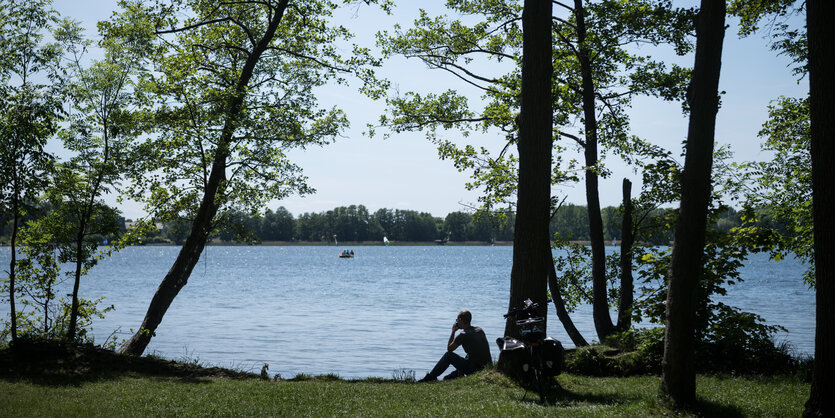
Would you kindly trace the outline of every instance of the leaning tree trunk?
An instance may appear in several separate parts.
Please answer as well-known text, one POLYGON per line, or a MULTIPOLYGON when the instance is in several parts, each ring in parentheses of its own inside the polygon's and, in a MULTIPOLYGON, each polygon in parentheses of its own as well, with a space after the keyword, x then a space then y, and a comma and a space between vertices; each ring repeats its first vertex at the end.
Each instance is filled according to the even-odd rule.
POLYGON ((561 294, 561 290, 557 278, 557 274, 553 262, 552 262, 550 266, 548 278, 549 282, 549 286, 554 304, 556 308, 557 315, 563 326, 566 332, 576 347, 588 346, 588 342, 584 338, 574 324, 565 306, 565 304, 561 294))
POLYGON ((804 417, 835 416, 835 383, 835 305, 835 227, 835 220, 831 215, 831 209, 835 204, 835 171, 832 164, 835 159, 835 122, 832 117, 835 112, 835 41, 835 28, 830 21, 835 14, 835 3, 831 0, 808 0, 806 4, 807 9, 808 63, 810 90, 811 144, 815 266, 816 286, 816 312, 815 361, 810 396, 805 406, 804 417))
MULTIPOLYGON (((523 43, 521 105, 518 121, 519 137, 517 143, 519 159, 518 199, 514 238, 513 260, 511 276, 509 308, 519 307, 524 300, 529 298, 535 302, 542 302, 546 299, 547 269, 552 260, 549 249, 548 227, 550 215, 550 200, 552 140, 552 116, 551 81, 552 70, 551 15, 552 6, 550 1, 534 0, 525 0, 522 17, 523 31, 523 43)), ((510 319, 506 322, 505 335, 519 337, 520 333, 514 322, 510 319)), ((506 363, 500 355, 499 365, 506 363)), ((543 314, 548 311, 542 307, 543 314)))
POLYGON ((634 286, 632 258, 632 248, 634 243, 633 224, 633 207, 631 197, 631 182, 627 179, 623 179, 623 204, 624 210, 622 224, 622 235, 620 253, 620 296, 618 310, 617 331, 622 332, 631 328, 632 322, 632 311, 634 296, 634 286))
POLYGON ((716 115, 718 111, 718 91, 725 18, 725 0, 702 0, 697 25, 697 42, 693 76, 689 90, 690 116, 684 169, 681 180, 681 200, 672 253, 667 300, 666 323, 661 390, 678 407, 692 404, 695 400, 694 329, 697 285, 701 273, 706 231, 707 211, 710 197, 712 160, 716 115))
POLYGON ((216 201, 220 183, 225 180, 225 173, 226 157, 217 152, 213 166, 198 213, 193 222, 190 233, 182 247, 173 265, 162 281, 151 301, 140 329, 118 349, 120 353, 134 355, 141 355, 145 350, 167 310, 181 289, 186 285, 191 272, 198 261, 207 241, 213 219, 217 212, 218 208, 216 201))
POLYGON ((595 104, 595 91, 588 48, 586 44, 586 30, 584 6, 582 0, 575 0, 575 10, 578 45, 578 58, 581 70, 585 137, 584 151, 586 170, 585 188, 587 201, 587 209, 589 220, 589 235, 592 253, 592 293, 593 317, 596 331, 601 342, 615 330, 609 311, 605 265, 606 259, 602 217, 599 197, 598 174, 598 145, 597 124, 595 104))
POLYGON ((140 329, 120 347, 119 352, 124 354, 141 355, 149 343, 168 308, 187 281, 203 250, 212 227, 213 220, 218 211, 226 176, 226 166, 229 148, 236 126, 236 119, 242 110, 244 95, 256 65, 274 37, 289 0, 283 0, 278 5, 263 36, 250 53, 241 71, 241 75, 236 85, 235 94, 231 99, 226 110, 226 120, 223 127, 202 201, 189 234, 173 265, 161 283, 151 302, 140 329))

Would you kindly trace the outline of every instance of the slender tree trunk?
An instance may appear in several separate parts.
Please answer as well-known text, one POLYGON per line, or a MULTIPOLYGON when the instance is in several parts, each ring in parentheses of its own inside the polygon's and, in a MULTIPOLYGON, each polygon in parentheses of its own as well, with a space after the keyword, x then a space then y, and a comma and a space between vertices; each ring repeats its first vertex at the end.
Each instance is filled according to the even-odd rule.
POLYGON ((583 105, 585 136, 585 164, 587 209, 589 220, 589 231, 592 254, 593 316, 596 331, 600 340, 604 341, 615 329, 609 311, 608 297, 605 267, 606 258, 602 216, 599 198, 599 191, 597 170, 598 166, 598 142, 595 100, 595 90, 588 48, 586 44, 586 30, 584 6, 582 0, 574 0, 578 43, 578 58, 581 69, 583 105))
POLYGON ((104 176, 104 171, 110 159, 109 149, 109 140, 108 125, 106 119, 103 123, 103 135, 104 143, 102 164, 99 168, 94 181, 86 206, 79 222, 76 246, 76 264, 70 316, 70 324, 67 336, 68 341, 74 341, 77 331, 77 322, 79 307, 79 300, 78 295, 83 264, 83 242, 87 234, 87 228, 92 218, 95 205, 95 199, 99 195, 104 176))
MULTIPOLYGON (((79 233, 76 238, 76 247, 75 251, 76 255, 76 261, 74 277, 74 281, 72 295, 72 301, 70 315, 70 322, 67 334, 67 341, 75 341, 77 324, 77 320, 79 305, 78 293, 79 291, 82 266, 83 262, 82 258, 83 248, 84 231, 86 227, 86 222, 82 221, 79 227, 79 233)), ((89 216, 85 216, 85 219, 89 220, 89 216)))
MULTIPOLYGON (((543 302, 546 298, 548 268, 552 260, 549 249, 548 225, 550 217, 550 200, 552 140, 552 115, 551 82, 552 70, 551 15, 552 5, 550 1, 534 0, 525 0, 522 17, 523 31, 523 47, 520 115, 517 119, 519 132, 517 144, 519 153, 519 171, 517 212, 515 225, 513 259, 511 278, 509 308, 521 307, 522 301, 529 298, 535 302, 543 302)), ((513 320, 506 321, 505 335, 519 337, 519 332, 513 320)), ((499 365, 505 364, 501 355, 499 365)), ((543 305, 543 315, 548 311, 543 305)))
POLYGON ((552 298, 556 308, 557 315, 563 326, 566 332, 576 347, 588 346, 587 342, 574 324, 565 306, 565 304, 561 294, 561 290, 557 281, 557 274, 553 262, 552 262, 550 266, 548 278, 552 298))
POLYGON ((49 305, 53 298, 49 296, 53 294, 53 288, 52 281, 47 281, 46 286, 47 286, 46 293, 48 296, 44 298, 41 308, 44 314, 43 321, 43 335, 48 335, 50 330, 49 309, 49 305))
POLYGON ((634 286, 632 258, 632 248, 634 244, 633 223, 633 213, 634 211, 631 198, 631 182, 627 179, 623 179, 623 204, 624 210, 622 224, 622 235, 620 253, 620 297, 618 310, 617 329, 620 332, 630 329, 632 324, 632 311, 634 296, 634 286))
POLYGON ((835 170, 832 163, 835 159, 835 122, 833 116, 835 109, 835 28, 830 20, 835 14, 835 3, 831 0, 808 0, 806 4, 807 12, 807 31, 809 51, 808 63, 810 90, 811 139, 815 274, 816 278, 816 310, 815 361, 810 396, 805 406, 804 417, 818 417, 835 416, 835 347, 835 254, 835 221, 830 214, 835 202, 835 170))
POLYGON ((161 283, 151 302, 140 329, 120 347, 119 352, 124 354, 141 355, 145 350, 167 310, 181 289, 185 285, 204 248, 212 227, 213 221, 223 197, 223 190, 226 179, 226 166, 230 143, 237 124, 237 118, 242 109, 245 92, 259 59, 274 37, 289 0, 282 0, 275 8, 264 34, 249 55, 241 71, 241 75, 236 86, 236 93, 231 99, 226 110, 226 120, 223 127, 202 201, 189 234, 173 265, 161 283))
POLYGON ((10 313, 10 322, 11 342, 17 341, 17 320, 15 300, 16 270, 16 243, 19 226, 19 206, 17 189, 12 199, 12 207, 13 221, 11 239, 11 257, 9 271, 9 291, 10 313))
POLYGON ((667 301, 666 324, 661 389, 677 408, 695 402, 694 328, 696 303, 695 296, 699 278, 701 273, 706 231, 707 211, 710 197, 712 160, 716 115, 718 111, 718 91, 725 18, 725 0, 702 0, 697 25, 697 41, 695 61, 688 99, 690 103, 690 116, 684 169, 681 180, 681 200, 672 253, 667 301))

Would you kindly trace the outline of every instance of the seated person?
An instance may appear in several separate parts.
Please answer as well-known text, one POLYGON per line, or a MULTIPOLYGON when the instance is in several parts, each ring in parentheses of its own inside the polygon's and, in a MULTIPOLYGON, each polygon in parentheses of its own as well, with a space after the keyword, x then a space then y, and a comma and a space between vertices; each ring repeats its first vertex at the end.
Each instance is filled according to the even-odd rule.
POLYGON ((466 310, 462 310, 458 315, 456 320, 452 327, 452 331, 448 342, 447 351, 441 358, 435 366, 420 382, 434 382, 451 364, 456 370, 445 376, 444 380, 452 379, 471 374, 493 363, 485 333, 482 329, 471 325, 472 314, 466 310), (467 357, 462 357, 453 351, 462 345, 467 357), (457 330, 462 331, 456 335, 457 330))

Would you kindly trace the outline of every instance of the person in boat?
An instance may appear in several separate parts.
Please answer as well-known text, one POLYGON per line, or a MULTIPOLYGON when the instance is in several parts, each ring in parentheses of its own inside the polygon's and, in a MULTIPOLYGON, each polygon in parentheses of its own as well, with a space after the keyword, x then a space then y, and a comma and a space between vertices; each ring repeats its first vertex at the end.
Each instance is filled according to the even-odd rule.
POLYGON ((447 351, 441 358, 434 367, 420 382, 433 382, 452 365, 456 370, 445 376, 444 381, 474 373, 493 363, 489 346, 484 331, 479 327, 471 326, 472 314, 466 310, 462 310, 458 315, 453 325, 447 346, 447 351), (467 357, 462 357, 454 352, 459 346, 463 347, 467 357))

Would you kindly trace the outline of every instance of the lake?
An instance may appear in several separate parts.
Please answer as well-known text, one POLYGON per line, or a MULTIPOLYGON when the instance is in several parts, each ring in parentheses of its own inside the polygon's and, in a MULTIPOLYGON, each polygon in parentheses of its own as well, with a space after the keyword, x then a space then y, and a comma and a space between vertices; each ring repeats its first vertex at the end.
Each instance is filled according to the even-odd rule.
MULTIPOLYGON (((473 315, 473 324, 484 328, 495 360, 499 353, 493 341, 503 333, 512 257, 512 246, 423 246, 355 247, 355 259, 338 259, 341 248, 320 246, 210 246, 206 250, 188 282, 173 303, 146 351, 171 359, 199 361, 204 364, 257 371, 268 362, 270 373, 290 377, 300 373, 315 374, 335 373, 344 378, 387 377, 402 369, 413 370, 421 378, 444 352, 451 326, 459 309, 469 309, 473 315)), ((104 295, 106 305, 115 304, 115 310, 93 324, 93 334, 98 344, 110 337, 125 340, 140 325, 153 295, 180 248, 171 246, 128 247, 97 266, 82 280, 80 295, 88 300, 104 295)), ((815 294, 802 283, 803 264, 793 259, 773 263, 763 254, 753 254, 742 270, 743 283, 730 287, 725 302, 760 315, 770 323, 785 326, 789 332, 778 335, 778 340, 788 340, 799 353, 812 354, 814 349, 815 294)), ((596 339, 589 305, 581 307, 571 317, 588 340, 596 339)), ((570 348, 571 342, 558 322, 553 322, 548 333, 570 348)), ((1 247, 2 272, 8 269, 10 247, 1 247)), ((8 317, 8 303, 1 304, 4 319, 8 317)), ((549 313, 555 318, 552 304, 549 313)))

